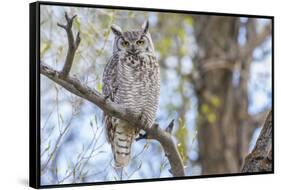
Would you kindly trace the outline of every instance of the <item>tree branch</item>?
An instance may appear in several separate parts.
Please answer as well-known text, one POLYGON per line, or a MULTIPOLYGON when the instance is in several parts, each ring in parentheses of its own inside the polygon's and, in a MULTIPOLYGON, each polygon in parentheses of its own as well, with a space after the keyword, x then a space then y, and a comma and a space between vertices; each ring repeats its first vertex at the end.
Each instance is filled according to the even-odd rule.
POLYGON ((57 25, 65 30, 67 34, 68 42, 68 50, 64 66, 61 73, 63 78, 67 77, 71 69, 75 53, 79 45, 81 40, 80 37, 80 33, 78 32, 75 39, 72 31, 72 27, 73 21, 76 16, 75 14, 71 19, 65 11, 65 18, 67 22, 66 26, 59 23, 57 23, 57 25))
POLYGON ((64 25, 58 24, 58 25, 66 30, 68 38, 69 47, 67 55, 63 69, 61 72, 55 70, 45 64, 41 62, 40 65, 40 73, 44 75, 56 83, 60 85, 70 92, 94 104, 104 111, 107 114, 121 119, 126 121, 132 125, 139 128, 144 130, 148 139, 153 139, 158 141, 162 146, 171 166, 171 172, 173 176, 185 176, 184 169, 182 160, 176 146, 173 141, 172 137, 170 134, 170 129, 172 129, 171 122, 167 131, 167 132, 159 127, 156 123, 150 128, 146 128, 140 125, 139 122, 141 118, 137 115, 134 115, 132 111, 131 111, 119 104, 114 103, 110 99, 106 98, 101 94, 94 89, 92 89, 85 84, 83 84, 76 78, 72 77, 68 75, 71 68, 76 49, 78 48, 80 40, 79 33, 78 33, 75 42, 71 28, 73 20, 76 17, 69 18, 67 14, 64 14, 68 25, 64 25))
POLYGON ((253 150, 245 159, 245 160, 244 164, 242 168, 242 172, 247 172, 245 173, 252 172, 257 172, 272 171, 272 112, 271 110, 268 114, 262 130, 257 141, 255 146, 253 150))
POLYGON ((240 55, 244 55, 241 57, 244 57, 250 54, 256 47, 260 46, 271 33, 272 31, 272 27, 270 22, 269 24, 267 24, 261 32, 257 33, 253 33, 248 41, 244 46, 240 48, 240 55))

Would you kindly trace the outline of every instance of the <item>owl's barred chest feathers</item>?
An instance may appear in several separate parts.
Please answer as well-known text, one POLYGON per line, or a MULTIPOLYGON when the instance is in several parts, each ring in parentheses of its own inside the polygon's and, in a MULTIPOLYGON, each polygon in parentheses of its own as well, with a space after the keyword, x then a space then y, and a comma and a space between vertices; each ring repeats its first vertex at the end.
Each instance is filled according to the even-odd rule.
POLYGON ((116 102, 124 105, 138 114, 141 114, 141 112, 146 110, 146 107, 151 108, 155 111, 156 107, 153 105, 157 105, 157 102, 151 101, 158 96, 159 80, 159 66, 156 61, 155 56, 151 55, 143 54, 138 55, 127 55, 119 57, 116 69, 117 71, 117 76, 116 81, 118 84, 117 91, 115 97, 116 102))
MULTIPOLYGON (((157 110, 160 90, 160 69, 155 56, 153 44, 148 29, 148 22, 145 22, 141 30, 122 32, 121 28, 115 25, 111 27, 112 30, 115 35, 115 39, 113 49, 113 55, 105 67, 103 75, 103 84, 102 91, 104 95, 114 102, 123 106, 135 115, 140 118, 139 124, 145 127, 151 127, 154 122, 157 110)), ((123 167, 127 165, 131 158, 131 146, 139 132, 139 129, 135 126, 131 126, 128 122, 105 114, 105 124, 108 141, 111 145, 116 168, 117 167, 123 167)))

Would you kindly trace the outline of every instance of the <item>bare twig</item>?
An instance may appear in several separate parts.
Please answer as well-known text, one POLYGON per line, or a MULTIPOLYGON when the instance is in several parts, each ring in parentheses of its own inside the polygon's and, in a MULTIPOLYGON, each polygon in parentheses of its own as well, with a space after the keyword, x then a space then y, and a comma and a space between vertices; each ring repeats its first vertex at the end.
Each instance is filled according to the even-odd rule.
POLYGON ((43 175, 48 166, 50 162, 54 157, 59 147, 59 145, 60 145, 63 138, 67 132, 68 132, 71 125, 73 118, 74 120, 74 115, 72 115, 72 116, 64 128, 60 133, 60 134, 55 143, 54 147, 47 160, 42 167, 41 171, 41 175, 43 175))
POLYGON ((184 176, 184 168, 182 160, 176 146, 173 141, 172 136, 167 132, 159 127, 158 124, 154 124, 151 128, 146 128, 140 125, 140 118, 131 111, 119 104, 114 103, 110 99, 106 98, 101 94, 94 89, 92 89, 86 85, 84 85, 77 79, 68 75, 69 71, 70 71, 75 53, 75 51, 78 47, 80 40, 79 33, 74 43, 73 34, 71 28, 73 20, 76 17, 69 18, 67 14, 66 15, 67 25, 57 24, 61 27, 65 29, 68 35, 69 47, 67 57, 62 72, 59 72, 42 63, 40 65, 40 72, 47 77, 56 83, 60 85, 66 89, 70 92, 94 104, 104 111, 107 114, 119 118, 128 122, 133 126, 143 129, 146 133, 148 139, 152 139, 156 140, 161 144, 170 163, 171 167, 171 172, 173 176, 184 176))
POLYGON ((170 134, 171 134, 174 126, 174 118, 166 128, 165 131, 169 133, 170 134))
POLYGON ((75 173, 79 173, 79 175, 74 177, 76 178, 73 180, 76 181, 82 176, 83 172, 84 169, 90 159, 94 157, 93 153, 98 150, 101 146, 97 147, 96 147, 98 140, 100 137, 103 131, 103 130, 100 131, 98 137, 96 138, 98 132, 93 130, 94 135, 91 141, 87 147, 86 150, 91 149, 89 156, 86 156, 87 153, 88 152, 83 150, 79 155, 77 159, 77 161, 71 170, 72 171, 67 172, 67 175, 62 178, 62 179, 58 181, 59 184, 62 183, 69 178, 75 173))
POLYGON ((96 139, 91 151, 90 152, 89 156, 87 157, 82 157, 86 159, 82 165, 81 166, 80 173, 79 171, 79 176, 81 176, 85 168, 89 161, 92 157, 96 150, 98 150, 97 146, 96 148, 97 144, 97 143, 103 133, 104 129, 103 131, 104 127, 100 132, 97 138, 94 139, 96 139))

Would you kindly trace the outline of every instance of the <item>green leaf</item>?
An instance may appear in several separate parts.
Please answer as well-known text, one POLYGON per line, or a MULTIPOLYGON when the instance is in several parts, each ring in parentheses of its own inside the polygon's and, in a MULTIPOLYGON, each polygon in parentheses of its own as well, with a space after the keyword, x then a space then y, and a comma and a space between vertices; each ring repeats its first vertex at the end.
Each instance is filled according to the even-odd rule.
POLYGON ((215 107, 219 107, 221 103, 220 99, 216 96, 212 96, 210 100, 213 106, 214 105, 215 107))
POLYGON ((49 141, 48 145, 45 149, 45 151, 48 151, 50 149, 51 145, 51 141, 49 141))
POLYGON ((177 141, 178 141, 177 147, 180 154, 184 162, 188 161, 187 160, 187 150, 186 145, 188 132, 186 127, 185 125, 185 121, 181 118, 179 118, 179 127, 176 132, 177 141))
POLYGON ((202 104, 201 108, 201 112, 205 114, 208 114, 210 111, 209 106, 206 104, 202 104))
POLYGON ((102 83, 100 82, 98 82, 97 86, 97 90, 100 94, 102 91, 102 83))
POLYGON ((185 30, 183 28, 178 30, 178 34, 179 38, 183 41, 186 35, 185 30))
POLYGON ((133 11, 129 11, 128 13, 128 17, 132 17, 131 18, 134 16, 134 12, 133 11))
POLYGON ((110 33, 110 30, 105 30, 103 33, 103 37, 106 38, 107 38, 110 33))
POLYGON ((62 54, 63 50, 63 46, 62 45, 58 47, 57 51, 57 55, 59 58, 62 54))
POLYGON ((184 47, 186 46, 182 46, 180 49, 179 54, 180 57, 182 57, 186 55, 188 53, 186 48, 184 47))
POLYGON ((73 22, 74 27, 79 31, 80 31, 81 27, 81 23, 78 17, 76 17, 73 22))
POLYGON ((46 52, 51 48, 52 44, 50 40, 46 41, 45 41, 41 43, 40 56, 43 57, 46 52))
POLYGON ((211 113, 207 115, 207 118, 210 123, 214 123, 217 119, 217 118, 215 113, 211 113))
POLYGON ((156 49, 164 56, 167 54, 170 49, 172 45, 172 40, 169 38, 163 38, 160 42, 156 44, 156 49))
POLYGON ((184 22, 187 24, 192 26, 193 24, 193 19, 190 17, 188 16, 184 18, 184 22))

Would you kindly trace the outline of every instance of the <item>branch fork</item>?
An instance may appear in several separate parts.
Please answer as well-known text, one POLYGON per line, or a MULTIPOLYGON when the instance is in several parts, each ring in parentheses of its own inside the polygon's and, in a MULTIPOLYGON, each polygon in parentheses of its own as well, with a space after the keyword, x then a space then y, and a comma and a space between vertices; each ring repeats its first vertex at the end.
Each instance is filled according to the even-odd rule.
POLYGON ((66 12, 65 13, 65 18, 67 22, 66 25, 65 25, 58 23, 57 24, 57 25, 65 30, 67 34, 68 42, 68 50, 64 66, 61 72, 63 78, 67 77, 68 76, 71 69, 75 53, 81 41, 80 34, 80 32, 77 33, 75 39, 73 34, 72 29, 73 22, 77 15, 75 15, 71 17, 70 18, 66 12))

